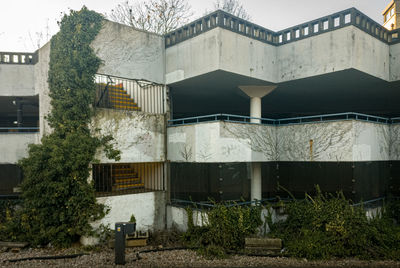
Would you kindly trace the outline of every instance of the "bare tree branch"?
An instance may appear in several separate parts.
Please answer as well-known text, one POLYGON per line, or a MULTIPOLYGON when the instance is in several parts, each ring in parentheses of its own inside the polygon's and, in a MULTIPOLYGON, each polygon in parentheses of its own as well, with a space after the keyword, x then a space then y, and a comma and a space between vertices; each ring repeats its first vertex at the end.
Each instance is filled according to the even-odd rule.
POLYGON ((151 0, 147 1, 129 0, 120 4, 115 8, 111 10, 110 14, 106 14, 108 19, 140 29, 160 34, 165 34, 187 23, 190 18, 193 14, 187 0, 151 0))
POLYGON ((233 15, 243 19, 246 20, 251 20, 251 17, 247 12, 239 0, 217 0, 214 4, 214 9, 221 9, 233 15))

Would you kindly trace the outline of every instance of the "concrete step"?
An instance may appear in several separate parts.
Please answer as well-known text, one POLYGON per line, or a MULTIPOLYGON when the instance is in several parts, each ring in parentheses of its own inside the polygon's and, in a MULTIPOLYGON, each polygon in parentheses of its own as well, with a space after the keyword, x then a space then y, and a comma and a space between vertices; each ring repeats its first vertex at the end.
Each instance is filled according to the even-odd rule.
POLYGON ((281 239, 267 238, 245 238, 245 245, 246 249, 257 249, 276 250, 280 250, 282 247, 282 241, 281 239))

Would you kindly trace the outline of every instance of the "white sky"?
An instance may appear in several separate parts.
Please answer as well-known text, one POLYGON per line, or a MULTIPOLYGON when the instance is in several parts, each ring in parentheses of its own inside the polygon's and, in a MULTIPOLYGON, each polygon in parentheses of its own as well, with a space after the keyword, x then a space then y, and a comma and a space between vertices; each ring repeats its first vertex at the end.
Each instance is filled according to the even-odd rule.
MULTIPOLYGON (((44 34, 42 44, 46 37, 48 31, 51 36, 58 30, 57 21, 61 18, 61 14, 69 9, 79 10, 84 5, 91 9, 103 14, 109 11, 124 0, 0 0, 1 11, 0 18, 0 51, 15 52, 31 52, 37 49, 36 40, 38 40, 37 34, 41 32, 44 34)), ((356 8, 379 23, 382 23, 383 19, 381 12, 388 5, 391 0, 242 0, 242 4, 252 17, 252 21, 264 27, 275 31, 283 29, 352 7, 356 8)), ((214 0, 188 0, 194 11, 194 18, 200 17, 204 14, 205 10, 212 10, 214 0)))

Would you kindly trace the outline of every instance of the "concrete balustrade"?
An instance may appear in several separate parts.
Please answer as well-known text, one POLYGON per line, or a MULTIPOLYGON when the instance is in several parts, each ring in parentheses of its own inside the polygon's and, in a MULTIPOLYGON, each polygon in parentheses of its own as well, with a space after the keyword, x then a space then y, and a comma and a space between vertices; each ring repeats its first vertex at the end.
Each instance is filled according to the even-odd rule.
POLYGON ((22 64, 33 65, 37 63, 38 59, 38 57, 37 52, 33 53, 27 53, 9 52, 0 52, 0 64, 22 64))
POLYGON ((165 45, 167 48, 215 28, 220 27, 245 36, 270 44, 277 46, 292 42, 331 31, 352 25, 358 28, 384 42, 390 44, 400 42, 399 34, 400 30, 389 31, 381 25, 370 18, 361 12, 354 8, 350 8, 321 18, 276 32, 270 30, 220 10, 214 12, 165 35, 165 45))

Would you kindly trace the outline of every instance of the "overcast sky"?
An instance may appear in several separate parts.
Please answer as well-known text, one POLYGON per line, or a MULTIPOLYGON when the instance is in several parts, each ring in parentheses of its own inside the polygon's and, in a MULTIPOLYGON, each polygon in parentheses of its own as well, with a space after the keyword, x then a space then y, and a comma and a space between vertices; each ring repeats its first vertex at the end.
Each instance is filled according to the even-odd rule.
MULTIPOLYGON (((62 12, 68 12, 68 8, 78 10, 85 4, 88 8, 104 14, 108 12, 124 0, 0 0, 1 5, 0 26, 0 51, 17 52, 31 52, 36 50, 36 40, 38 40, 37 33, 43 32, 43 40, 48 35, 53 35, 58 29, 56 21, 60 19, 62 12)), ((382 23, 383 19, 381 12, 388 5, 391 0, 242 0, 243 5, 248 12, 252 17, 252 21, 264 27, 275 31, 280 30, 327 15, 352 7, 356 8, 376 21, 382 23)), ((195 18, 201 16, 207 10, 211 11, 215 0, 188 0, 193 9, 195 18)))

